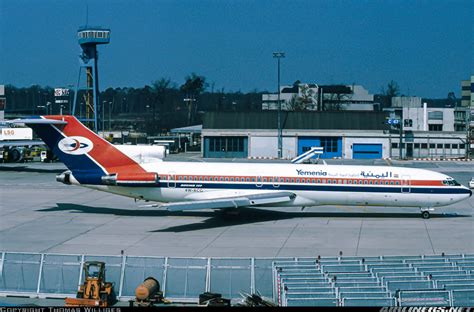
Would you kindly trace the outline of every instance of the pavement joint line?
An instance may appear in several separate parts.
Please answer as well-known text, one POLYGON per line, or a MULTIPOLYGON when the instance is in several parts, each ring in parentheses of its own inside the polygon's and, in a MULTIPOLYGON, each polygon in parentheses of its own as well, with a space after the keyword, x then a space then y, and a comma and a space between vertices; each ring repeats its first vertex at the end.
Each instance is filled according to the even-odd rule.
POLYGON ((148 234, 144 236, 144 237, 133 244, 132 244, 126 248, 122 249, 125 251, 123 252, 126 252, 128 248, 133 247, 139 246, 138 245, 139 243, 145 240, 153 235, 153 233, 148 233, 148 234))
POLYGON ((436 254, 435 248, 434 248, 432 240, 430 235, 429 232, 427 225, 426 220, 423 220, 424 225, 427 233, 430 244, 434 255, 436 254))
POLYGON ((210 246, 213 243, 221 237, 225 232, 231 228, 232 227, 228 227, 223 230, 223 231, 207 244, 202 248, 200 249, 195 253, 194 252, 194 257, 199 257, 199 253, 200 253, 210 246))
POLYGON ((105 222, 101 224, 93 226, 91 226, 91 228, 83 232, 68 238, 67 239, 60 242, 41 251, 39 252, 42 253, 47 253, 47 251, 52 249, 58 246, 60 246, 64 244, 72 239, 78 238, 78 237, 88 233, 89 232, 107 224, 107 223, 115 221, 115 220, 120 218, 120 216, 117 216, 112 219, 105 222))
POLYGON ((40 218, 36 218, 33 220, 29 220, 25 222, 21 223, 18 224, 12 227, 1 230, 0 229, 0 233, 4 232, 5 231, 9 231, 16 228, 31 222, 34 221, 38 221, 44 218, 49 217, 45 215, 46 216, 41 216, 40 218))
POLYGON ((362 230, 364 222, 364 218, 363 220, 362 218, 361 223, 358 236, 356 251, 355 255, 357 256, 358 255, 358 251, 361 237, 362 230))
POLYGON ((279 257, 279 255, 281 251, 285 246, 287 242, 296 229, 299 225, 299 223, 296 223, 296 224, 290 232, 288 236, 282 245, 279 249, 276 255, 275 256, 275 257, 279 257))

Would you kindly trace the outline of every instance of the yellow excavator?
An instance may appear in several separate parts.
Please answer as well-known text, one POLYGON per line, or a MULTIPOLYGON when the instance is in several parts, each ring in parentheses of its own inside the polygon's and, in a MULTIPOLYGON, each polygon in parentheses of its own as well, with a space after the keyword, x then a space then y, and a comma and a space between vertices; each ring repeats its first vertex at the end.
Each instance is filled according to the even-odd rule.
POLYGON ((88 261, 84 263, 83 267, 85 279, 83 284, 79 288, 76 298, 65 298, 65 305, 69 307, 107 307, 113 304, 113 283, 107 282, 105 280, 105 263, 97 261, 88 261))

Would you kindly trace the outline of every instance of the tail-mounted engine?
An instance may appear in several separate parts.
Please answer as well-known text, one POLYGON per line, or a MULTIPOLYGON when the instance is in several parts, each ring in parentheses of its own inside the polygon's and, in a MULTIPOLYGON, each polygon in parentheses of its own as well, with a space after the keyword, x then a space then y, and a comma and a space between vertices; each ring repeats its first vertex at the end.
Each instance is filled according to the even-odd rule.
POLYGON ((107 185, 120 186, 157 186, 159 183, 159 177, 157 173, 152 173, 146 172, 148 173, 136 173, 138 174, 130 173, 116 173, 104 176, 103 175, 101 179, 103 184, 107 185))
POLYGON ((70 185, 71 183, 71 171, 68 170, 56 176, 56 181, 65 184, 70 185))

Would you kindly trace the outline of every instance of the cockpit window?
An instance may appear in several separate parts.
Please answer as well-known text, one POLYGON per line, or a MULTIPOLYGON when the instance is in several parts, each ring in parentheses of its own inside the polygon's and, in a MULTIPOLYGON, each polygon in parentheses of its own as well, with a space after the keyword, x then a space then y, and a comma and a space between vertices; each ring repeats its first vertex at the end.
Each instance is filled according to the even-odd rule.
POLYGON ((444 185, 453 186, 460 186, 460 185, 457 181, 453 180, 444 180, 443 183, 444 185))

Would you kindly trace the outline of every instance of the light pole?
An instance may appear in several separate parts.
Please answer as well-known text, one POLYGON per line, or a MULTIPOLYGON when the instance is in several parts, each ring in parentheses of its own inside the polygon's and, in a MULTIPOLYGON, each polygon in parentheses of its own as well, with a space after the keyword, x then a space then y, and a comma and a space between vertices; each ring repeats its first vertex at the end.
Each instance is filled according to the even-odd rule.
POLYGON ((281 114, 280 87, 280 59, 285 57, 285 53, 283 52, 273 52, 273 58, 277 58, 278 64, 278 112, 277 116, 278 120, 278 158, 281 159, 282 157, 282 135, 281 118, 281 114))
POLYGON ((108 102, 104 100, 102 104, 102 125, 103 137, 105 137, 105 108, 107 103, 108 102))
POLYGON ((109 100, 109 107, 108 111, 109 115, 109 118, 108 122, 109 120, 109 124, 108 127, 110 132, 111 130, 111 106, 113 102, 110 102, 109 100))
POLYGON ((400 118, 399 125, 399 160, 402 160, 403 156, 403 122, 404 124, 403 115, 403 106, 402 106, 400 118))
POLYGON ((46 110, 47 114, 52 114, 52 109, 51 102, 47 102, 46 105, 46 110), (51 109, 50 111, 50 107, 51 105, 51 109))

